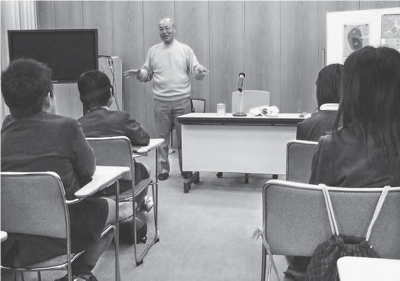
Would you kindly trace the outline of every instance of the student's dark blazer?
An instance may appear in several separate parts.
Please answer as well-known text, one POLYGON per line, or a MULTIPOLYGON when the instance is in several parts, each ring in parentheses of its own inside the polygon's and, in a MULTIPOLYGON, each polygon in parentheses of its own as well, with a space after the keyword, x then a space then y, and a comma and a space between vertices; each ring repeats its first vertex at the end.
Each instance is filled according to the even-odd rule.
MULTIPOLYGON (((121 136, 125 136, 129 138, 133 146, 145 146, 149 144, 150 140, 150 136, 140 125, 135 119, 131 118, 129 112, 119 111, 113 111, 102 107, 90 110, 85 115, 78 119, 81 124, 83 130, 86 137, 102 137, 121 136)), ((135 169, 135 185, 142 180, 149 177, 149 173, 143 164, 138 162, 134 161, 135 169)), ((120 191, 124 192, 133 186, 131 181, 120 180, 120 191)), ((104 195, 114 195, 115 187, 106 189, 104 195)))
POLYGON ((320 137, 332 131, 335 119, 337 112, 336 110, 320 110, 312 115, 312 116, 297 124, 297 129, 296 138, 297 140, 318 141, 320 137))
POLYGON ((95 108, 77 120, 80 122, 86 137, 99 137, 122 136, 128 137, 134 146, 144 146, 149 144, 150 140, 150 136, 135 119, 131 118, 129 112, 119 111, 113 111, 106 108, 95 108))

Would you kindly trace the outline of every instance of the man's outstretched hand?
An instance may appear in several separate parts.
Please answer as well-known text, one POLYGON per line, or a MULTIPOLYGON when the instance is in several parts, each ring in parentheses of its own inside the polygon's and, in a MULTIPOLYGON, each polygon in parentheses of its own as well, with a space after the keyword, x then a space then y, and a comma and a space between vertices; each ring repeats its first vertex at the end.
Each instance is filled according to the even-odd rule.
POLYGON ((202 65, 198 65, 196 69, 197 71, 196 78, 201 79, 203 79, 209 72, 210 71, 203 66, 202 65))
POLYGON ((140 69, 132 69, 125 71, 123 74, 125 78, 129 78, 137 76, 140 72, 140 69))

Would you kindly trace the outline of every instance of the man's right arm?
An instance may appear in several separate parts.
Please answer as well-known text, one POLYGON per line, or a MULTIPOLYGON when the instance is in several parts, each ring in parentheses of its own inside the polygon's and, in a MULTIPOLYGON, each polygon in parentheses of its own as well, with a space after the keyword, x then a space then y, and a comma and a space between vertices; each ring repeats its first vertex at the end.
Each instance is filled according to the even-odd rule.
POLYGON ((143 66, 143 67, 139 69, 139 71, 136 76, 137 80, 139 80, 141 82, 147 82, 151 80, 152 80, 153 75, 151 71, 145 66, 143 66))
POLYGON ((144 64, 142 68, 136 69, 131 69, 124 72, 124 76, 127 78, 134 77, 141 82, 147 82, 153 79, 153 73, 151 69, 151 49, 147 52, 147 56, 144 64))
POLYGON ((152 80, 153 76, 152 65, 152 58, 153 48, 150 48, 148 52, 143 66, 139 70, 139 72, 136 76, 137 79, 141 82, 147 82, 151 80, 152 80))

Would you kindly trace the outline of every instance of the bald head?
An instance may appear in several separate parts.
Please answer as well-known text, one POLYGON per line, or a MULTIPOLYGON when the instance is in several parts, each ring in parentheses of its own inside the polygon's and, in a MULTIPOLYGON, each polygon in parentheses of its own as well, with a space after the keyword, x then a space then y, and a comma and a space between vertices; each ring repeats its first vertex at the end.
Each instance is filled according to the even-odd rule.
POLYGON ((175 36, 176 31, 176 27, 172 19, 170 18, 163 18, 159 23, 159 33, 160 37, 165 44, 169 45, 173 43, 175 36))
POLYGON ((159 24, 162 25, 160 24, 171 23, 173 26, 174 24, 174 23, 173 19, 169 18, 165 18, 161 20, 160 20, 159 24))

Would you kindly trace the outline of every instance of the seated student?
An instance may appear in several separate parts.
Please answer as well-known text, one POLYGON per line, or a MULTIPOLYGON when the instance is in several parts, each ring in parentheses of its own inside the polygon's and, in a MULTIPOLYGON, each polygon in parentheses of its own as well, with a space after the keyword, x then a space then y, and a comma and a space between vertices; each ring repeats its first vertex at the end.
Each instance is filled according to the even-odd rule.
MULTIPOLYGON (((79 123, 73 119, 55 115, 55 98, 51 79, 52 71, 47 65, 31 59, 19 59, 14 61, 2 72, 1 81, 1 88, 2 94, 11 114, 6 117, 2 125, 1 138, 1 163, 2 171, 25 172, 52 171, 58 174, 63 183, 68 200, 75 198, 74 194, 93 174, 95 170, 95 159, 91 148, 85 138, 79 123)), ((106 224, 115 224, 115 202, 108 198, 87 198, 76 204, 69 205, 69 211, 71 222, 72 252, 87 250, 72 265, 74 280, 79 276, 81 280, 97 280, 91 272, 101 255, 109 245, 113 237, 113 233, 109 233, 102 238, 100 236, 106 224)), ((35 235, 17 234, 10 233, 8 239, 2 243, 2 265, 21 266, 32 264, 66 253, 65 240, 53 239, 35 235)), ((68 280, 65 276, 59 280, 68 280)))
POLYGON ((319 72, 316 83, 316 95, 318 106, 317 111, 309 118, 297 124, 297 132, 296 139, 301 140, 318 141, 321 136, 332 131, 338 107, 340 82, 343 65, 339 64, 332 64, 325 67, 319 72))
MULTIPOLYGON (((329 186, 354 187, 384 187, 385 185, 400 186, 400 112, 398 108, 400 103, 400 54, 397 50, 386 47, 376 47, 367 46, 354 52, 346 59, 343 69, 343 78, 341 84, 341 97, 338 111, 332 133, 321 137, 314 152, 312 163, 312 172, 309 183, 314 184, 322 183, 329 186), (342 117, 343 123, 342 127, 339 127, 339 121, 342 117)), ((303 270, 307 268, 306 258, 303 258, 303 270)))
MULTIPOLYGON (((108 76, 103 72, 96 70, 92 70, 82 74, 78 80, 78 87, 83 107, 87 110, 84 116, 78 119, 81 125, 86 137, 98 137, 125 136, 129 138, 133 146, 144 146, 149 144, 150 140, 149 134, 142 128, 138 122, 131 118, 128 112, 109 110, 109 106, 112 104, 113 90, 108 76)), ((135 185, 144 179, 149 178, 149 168, 143 164, 135 161, 135 185)), ((138 205, 148 212, 152 206, 152 199, 146 195, 149 188, 146 188, 140 195, 135 198, 138 205)), ((131 181, 120 180, 120 192, 124 192, 133 186, 131 181)), ((112 193, 106 193, 103 195, 112 195, 112 193)))
MULTIPOLYGON (((297 130, 296 139, 301 140, 314 141, 318 141, 320 137, 332 131, 339 104, 338 104, 340 95, 339 93, 341 77, 343 65, 339 64, 332 64, 323 68, 318 74, 316 85, 316 95, 318 107, 316 112, 312 114, 312 116, 297 124, 297 130)), ((299 271, 300 276, 304 274, 311 258, 307 257, 288 256, 289 266, 285 274, 293 276, 292 278, 295 278, 299 271)))
POLYGON ((386 47, 375 47, 367 46, 353 53, 346 59, 343 70, 343 79, 341 89, 341 99, 337 116, 332 134, 322 137, 315 150, 312 162, 312 172, 309 183, 316 184, 322 183, 332 186, 357 187, 382 187, 386 185, 395 186, 400 186, 400 112, 399 108, 400 102, 400 54, 397 50, 386 47), (339 128, 338 121, 341 117, 343 121, 343 126, 339 128))

